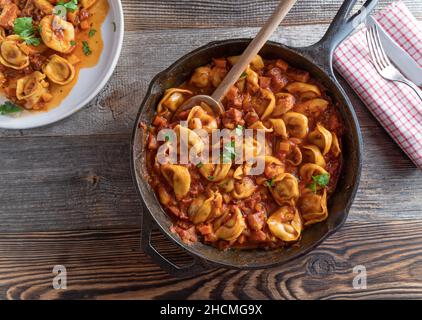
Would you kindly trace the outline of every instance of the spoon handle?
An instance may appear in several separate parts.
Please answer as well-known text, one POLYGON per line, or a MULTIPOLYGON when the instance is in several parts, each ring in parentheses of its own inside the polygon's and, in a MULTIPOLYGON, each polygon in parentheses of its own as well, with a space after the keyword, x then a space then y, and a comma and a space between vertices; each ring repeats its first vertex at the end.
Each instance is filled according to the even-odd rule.
POLYGON ((293 6, 298 0, 281 0, 275 11, 264 26, 250 44, 236 63, 217 88, 212 95, 212 98, 219 102, 221 101, 231 87, 237 82, 244 71, 252 60, 259 52, 293 6))

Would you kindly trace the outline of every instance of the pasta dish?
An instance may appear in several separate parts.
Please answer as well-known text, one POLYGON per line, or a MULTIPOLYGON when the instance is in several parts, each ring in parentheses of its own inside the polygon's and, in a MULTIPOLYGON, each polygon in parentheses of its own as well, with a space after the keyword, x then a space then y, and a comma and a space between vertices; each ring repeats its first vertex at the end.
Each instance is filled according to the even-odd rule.
POLYGON ((267 60, 257 55, 223 100, 224 114, 217 114, 205 103, 183 111, 179 107, 192 96, 200 94, 211 94, 236 62, 238 56, 216 58, 195 70, 188 81, 177 87, 168 89, 159 103, 151 124, 142 124, 145 130, 147 178, 163 208, 173 220, 172 232, 177 233, 185 243, 200 241, 221 248, 253 249, 258 248, 271 249, 296 243, 309 226, 326 220, 328 216, 327 201, 335 189, 341 171, 342 161, 341 139, 344 127, 336 108, 323 86, 306 71, 294 68, 281 59, 267 60), (189 161, 182 161, 187 153, 189 161))

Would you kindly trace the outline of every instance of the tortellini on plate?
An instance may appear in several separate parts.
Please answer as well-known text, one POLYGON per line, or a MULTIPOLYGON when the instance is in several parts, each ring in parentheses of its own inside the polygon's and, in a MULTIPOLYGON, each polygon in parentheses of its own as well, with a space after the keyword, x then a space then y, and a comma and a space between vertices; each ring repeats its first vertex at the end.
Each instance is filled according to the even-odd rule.
POLYGON ((52 55, 42 69, 44 73, 48 78, 51 82, 61 85, 65 85, 70 83, 75 77, 75 72, 76 74, 75 68, 68 60, 58 55, 52 55))
POLYGON ((26 100, 28 108, 36 104, 42 100, 46 101, 52 98, 48 92, 49 83, 45 81, 46 76, 42 73, 36 70, 35 72, 18 80, 16 90, 16 97, 20 100, 26 100))
POLYGON ((24 45, 20 37, 16 35, 12 35, 5 38, 1 40, 0 45, 0 62, 5 66, 17 70, 21 70, 29 66, 30 62, 29 56, 29 52, 24 49, 24 45))
POLYGON ((45 45, 52 49, 61 53, 68 53, 74 50, 75 36, 75 30, 73 24, 67 21, 56 15, 47 15, 41 20, 40 25, 40 31, 41 37, 45 45))

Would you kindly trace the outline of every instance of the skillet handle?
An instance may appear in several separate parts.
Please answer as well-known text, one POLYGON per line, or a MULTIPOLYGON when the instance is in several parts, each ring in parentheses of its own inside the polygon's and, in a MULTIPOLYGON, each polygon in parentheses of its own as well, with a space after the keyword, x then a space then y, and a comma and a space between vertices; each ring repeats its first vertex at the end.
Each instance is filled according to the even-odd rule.
POLYGON ((161 268, 169 274, 176 277, 190 277, 195 276, 205 271, 211 268, 201 259, 192 256, 193 260, 192 264, 185 266, 179 266, 175 264, 169 260, 164 256, 153 246, 151 242, 151 238, 152 232, 156 226, 148 211, 144 209, 142 216, 141 241, 141 248, 143 252, 150 256, 154 262, 158 264, 161 268))
POLYGON ((367 0, 363 5, 360 10, 350 17, 349 16, 357 0, 345 0, 339 10, 325 34, 320 41, 309 47, 305 48, 304 52, 312 52, 319 51, 318 55, 313 55, 314 59, 321 67, 328 68, 333 74, 332 63, 332 59, 334 51, 341 42, 348 36, 362 23, 363 23, 377 4, 379 0, 367 0))

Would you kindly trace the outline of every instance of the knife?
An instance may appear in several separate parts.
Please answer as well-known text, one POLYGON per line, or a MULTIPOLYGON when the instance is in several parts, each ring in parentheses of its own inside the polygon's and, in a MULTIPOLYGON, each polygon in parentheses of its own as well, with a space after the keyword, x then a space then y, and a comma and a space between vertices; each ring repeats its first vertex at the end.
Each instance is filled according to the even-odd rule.
POLYGON ((393 63, 405 76, 408 79, 414 83, 418 86, 422 86, 422 69, 411 56, 396 43, 373 17, 369 16, 367 19, 366 24, 369 27, 375 24, 378 29, 382 45, 387 55, 393 63))

